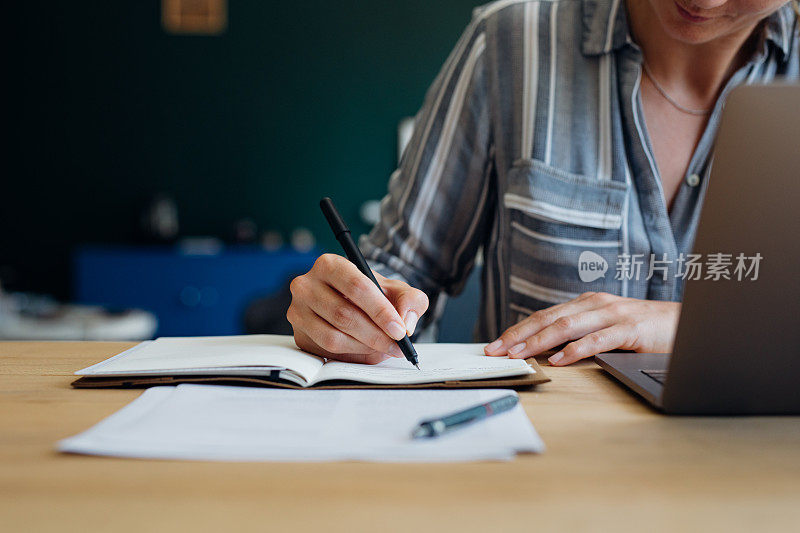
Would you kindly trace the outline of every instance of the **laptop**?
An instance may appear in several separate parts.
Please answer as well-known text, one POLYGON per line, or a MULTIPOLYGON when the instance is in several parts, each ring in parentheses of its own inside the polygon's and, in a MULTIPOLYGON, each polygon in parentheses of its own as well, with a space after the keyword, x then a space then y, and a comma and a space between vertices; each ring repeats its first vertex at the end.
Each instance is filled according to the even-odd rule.
POLYGON ((711 254, 732 254, 717 265, 730 258, 729 279, 709 277, 704 270, 700 279, 685 278, 684 298, 672 354, 608 353, 596 356, 597 364, 662 412, 677 414, 755 415, 760 414, 800 414, 800 85, 740 86, 730 93, 724 110, 716 144, 713 166, 694 246, 706 265, 711 254), (733 270, 740 262, 746 264, 737 271, 733 270))

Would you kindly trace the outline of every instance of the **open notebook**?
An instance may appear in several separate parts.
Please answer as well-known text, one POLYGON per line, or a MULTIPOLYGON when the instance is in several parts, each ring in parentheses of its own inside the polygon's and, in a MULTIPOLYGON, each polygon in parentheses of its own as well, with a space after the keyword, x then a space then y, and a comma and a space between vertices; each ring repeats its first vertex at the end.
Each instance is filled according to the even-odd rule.
POLYGON ((296 388, 413 387, 523 387, 549 381, 534 361, 484 356, 482 344, 416 344, 421 370, 416 369, 404 359, 391 359, 376 365, 354 364, 328 360, 297 349, 292 336, 270 335, 247 335, 218 337, 166 337, 142 343, 111 358, 76 372, 81 378, 72 384, 76 387, 125 387, 188 383, 219 382, 240 382, 296 388))

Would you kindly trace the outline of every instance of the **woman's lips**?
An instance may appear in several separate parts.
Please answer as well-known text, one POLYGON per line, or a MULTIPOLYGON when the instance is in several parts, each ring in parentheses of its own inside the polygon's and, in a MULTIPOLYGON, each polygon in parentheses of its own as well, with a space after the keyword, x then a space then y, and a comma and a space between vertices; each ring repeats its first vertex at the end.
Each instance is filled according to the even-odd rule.
POLYGON ((686 20, 697 23, 701 23, 711 19, 710 18, 693 15, 693 14, 684 8, 677 2, 675 2, 676 7, 679 14, 686 20))

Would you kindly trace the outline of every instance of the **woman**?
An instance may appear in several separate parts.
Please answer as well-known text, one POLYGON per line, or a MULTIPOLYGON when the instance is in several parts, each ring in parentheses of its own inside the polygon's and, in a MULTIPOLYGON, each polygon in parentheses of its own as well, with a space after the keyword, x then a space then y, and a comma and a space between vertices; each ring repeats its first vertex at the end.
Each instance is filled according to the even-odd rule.
POLYGON ((389 356, 402 357, 393 340, 435 321, 441 294, 459 292, 480 249, 484 257, 482 310, 475 337, 491 341, 485 348, 486 355, 524 358, 564 345, 548 361, 559 366, 614 349, 648 352, 670 352, 679 313, 682 282, 708 180, 712 147, 725 97, 735 85, 770 81, 778 77, 800 80, 798 2, 781 0, 501 0, 479 9, 427 95, 416 121, 415 133, 382 203, 382 220, 360 245, 376 269, 389 301, 343 257, 324 254, 308 273, 293 280, 289 314, 299 348, 340 360, 375 363, 389 356), (594 276, 578 276, 579 262, 587 259, 602 269, 594 276))

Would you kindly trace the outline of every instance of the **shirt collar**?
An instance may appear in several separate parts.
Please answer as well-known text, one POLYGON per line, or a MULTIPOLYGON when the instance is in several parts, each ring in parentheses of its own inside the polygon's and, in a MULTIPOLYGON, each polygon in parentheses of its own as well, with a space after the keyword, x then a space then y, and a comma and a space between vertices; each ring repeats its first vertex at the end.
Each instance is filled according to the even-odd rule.
POLYGON ((764 32, 763 34, 765 42, 771 42, 779 50, 783 53, 783 58, 787 60, 790 56, 791 49, 797 30, 797 17, 789 2, 766 19, 764 32))
MULTIPOLYGON (((605 54, 617 50, 626 44, 630 39, 626 10, 624 0, 583 0, 583 28, 582 51, 586 56, 605 54)), ((783 54, 784 59, 789 56, 797 24, 797 18, 791 6, 787 3, 766 19, 764 33, 764 41, 773 43, 783 54)))
POLYGON ((629 33, 626 10, 623 0, 583 0, 583 28, 582 51, 586 56, 605 54, 620 48, 628 41, 629 33))

